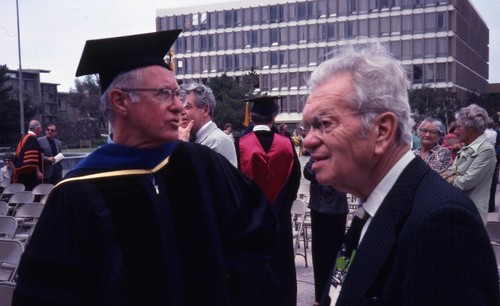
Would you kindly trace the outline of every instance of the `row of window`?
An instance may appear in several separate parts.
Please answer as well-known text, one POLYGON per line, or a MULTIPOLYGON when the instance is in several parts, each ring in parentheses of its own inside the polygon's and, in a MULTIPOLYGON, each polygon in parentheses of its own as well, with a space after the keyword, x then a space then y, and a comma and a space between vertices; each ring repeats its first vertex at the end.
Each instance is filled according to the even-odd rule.
POLYGON ((265 47, 282 45, 300 44, 333 41, 355 38, 359 36, 368 37, 376 37, 394 35, 429 33, 447 30, 446 16, 445 12, 432 13, 387 17, 330 23, 304 25, 251 30, 236 32, 189 36, 182 36, 177 39, 174 48, 176 52, 181 54, 197 52, 265 47))
POLYGON ((163 28, 182 28, 186 31, 200 31, 209 29, 230 28, 234 27, 256 25, 274 23, 299 21, 322 18, 333 16, 341 16, 361 14, 366 14, 371 12, 388 10, 393 9, 405 9, 419 7, 442 5, 446 5, 448 0, 315 0, 317 1, 296 2, 271 5, 259 7, 235 9, 213 12, 202 12, 176 16, 169 18, 162 17, 160 22, 163 28))
MULTIPOLYGON (((336 51, 337 47, 323 47, 315 48, 310 48, 257 52, 237 54, 229 54, 209 56, 199 56, 180 58, 176 59, 177 75, 190 74, 197 74, 213 72, 247 71, 253 68, 257 70, 263 70, 271 68, 293 68, 314 66, 322 62, 336 51)), ((392 54, 398 59, 405 60, 425 58, 431 58, 444 57, 448 56, 448 37, 440 37, 438 38, 433 38, 393 41, 386 43, 392 54)))

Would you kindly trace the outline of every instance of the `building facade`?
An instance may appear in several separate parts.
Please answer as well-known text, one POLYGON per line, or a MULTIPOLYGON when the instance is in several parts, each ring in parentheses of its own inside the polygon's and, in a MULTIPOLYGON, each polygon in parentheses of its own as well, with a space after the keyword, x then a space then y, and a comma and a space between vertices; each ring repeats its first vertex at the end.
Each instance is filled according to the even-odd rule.
MULTIPOLYGON (((36 116, 34 119, 38 120, 42 123, 54 122, 58 116, 58 94, 57 87, 59 84, 41 82, 40 77, 40 73, 49 73, 49 70, 33 69, 22 69, 22 80, 24 103, 27 103, 34 107, 36 112, 36 116)), ((12 95, 19 96, 19 74, 18 70, 9 70, 7 74, 9 78, 6 85, 12 87, 12 95)), ((24 118, 28 121, 33 118, 24 118)))
POLYGON ((466 0, 315 0, 275 1, 249 0, 157 11, 157 30, 184 29, 174 46, 176 73, 179 82, 203 82, 225 73, 230 77, 238 78, 254 69, 259 76, 259 91, 285 96, 277 122, 299 122, 307 93, 306 82, 311 72, 325 59, 332 56, 337 49, 348 44, 363 44, 375 38, 381 40, 400 61, 407 70, 413 88, 425 86, 448 89, 462 98, 469 89, 481 93, 488 91, 488 56, 489 30, 473 6, 466 0))

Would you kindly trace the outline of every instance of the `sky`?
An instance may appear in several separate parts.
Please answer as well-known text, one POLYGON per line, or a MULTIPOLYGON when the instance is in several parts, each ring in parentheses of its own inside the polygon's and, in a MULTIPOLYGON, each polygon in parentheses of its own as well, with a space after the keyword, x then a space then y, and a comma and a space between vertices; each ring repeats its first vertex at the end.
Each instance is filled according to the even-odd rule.
MULTIPOLYGON (((128 35, 156 31, 155 21, 156 10, 175 7, 192 6, 212 3, 227 2, 227 0, 184 0, 180 1, 170 0, 88 0, 84 1, 78 0, 17 0, 19 5, 19 13, 22 69, 31 69, 50 70, 50 73, 42 73, 41 78, 42 82, 60 84, 57 91, 65 92, 74 87, 75 72, 86 40, 128 35)), ((7 64, 9 69, 17 70, 19 65, 16 8, 16 0, 0 0, 0 64, 7 64)), ((471 0, 490 29, 490 83, 500 83, 500 17, 500 0, 471 0)))

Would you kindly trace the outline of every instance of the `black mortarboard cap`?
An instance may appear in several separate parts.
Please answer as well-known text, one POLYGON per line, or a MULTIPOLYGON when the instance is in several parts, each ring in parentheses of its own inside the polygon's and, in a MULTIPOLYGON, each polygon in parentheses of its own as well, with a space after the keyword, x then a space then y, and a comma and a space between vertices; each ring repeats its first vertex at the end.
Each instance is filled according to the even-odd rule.
POLYGON ((126 36, 101 39, 92 40, 88 40, 85 45, 76 73, 77 78, 79 76, 98 73, 100 80, 101 90, 104 92, 118 74, 138 68, 155 65, 159 65, 170 69, 164 58, 182 30, 177 29, 173 30, 156 32, 126 36))
POLYGON ((283 98, 282 96, 259 96, 261 97, 257 97, 246 100, 245 102, 253 102, 253 106, 252 107, 251 112, 254 113, 264 116, 270 116, 275 114, 279 109, 278 103, 277 100, 279 100, 283 98))

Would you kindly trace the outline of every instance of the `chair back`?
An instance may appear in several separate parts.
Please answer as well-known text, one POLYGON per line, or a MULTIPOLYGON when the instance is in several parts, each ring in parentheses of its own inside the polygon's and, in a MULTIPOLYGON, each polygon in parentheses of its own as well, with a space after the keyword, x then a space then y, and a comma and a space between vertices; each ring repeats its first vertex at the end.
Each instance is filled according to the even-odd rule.
POLYGON ((0 306, 12 306, 12 302, 13 294, 17 283, 4 281, 5 282, 0 282, 0 306))
POLYGON ((40 216, 45 206, 43 203, 30 202, 32 203, 26 203, 19 207, 15 213, 15 217, 18 218, 31 218, 38 219, 40 216))
POLYGON ((14 217, 10 216, 0 216, 0 238, 7 239, 12 239, 17 229, 18 224, 17 220, 14 217))
POLYGON ((2 216, 7 215, 9 210, 9 206, 7 202, 3 201, 0 201, 0 216, 2 216))
POLYGON ((495 242, 500 242, 500 222, 498 221, 488 221, 486 225, 486 230, 488 234, 490 241, 495 242))
MULTIPOLYGON (((302 237, 304 228, 304 222, 306 215, 307 206, 306 206, 305 202, 299 199, 293 201, 291 209, 292 221, 292 231, 294 247, 294 254, 297 255, 300 247, 300 238, 302 237)), ((304 242, 304 252, 306 252, 305 247, 306 247, 304 242)), ((298 254, 305 257, 305 254, 298 254)))
POLYGON ((21 183, 12 183, 8 185, 7 185, 3 191, 0 197, 0 200, 4 201, 8 201, 11 196, 16 193, 25 190, 25 185, 21 183))
POLYGON ((11 197, 8 202, 10 205, 17 204, 22 204, 30 202, 33 202, 34 198, 34 194, 30 191, 21 191, 14 193, 11 197))
POLYGON ((45 204, 34 202, 32 203, 25 203, 18 207, 15 213, 15 218, 19 224, 18 229, 14 237, 14 239, 20 240, 26 244, 29 242, 35 226, 42 212, 45 204))
POLYGON ((22 254, 24 250, 24 246, 23 246, 22 242, 16 240, 6 239, 0 239, 0 269, 10 273, 7 273, 7 281, 13 281, 16 274, 18 265, 22 254))
POLYGON ((32 191, 37 201, 40 201, 42 197, 49 194, 52 189, 53 189, 54 185, 45 183, 43 183, 35 186, 32 191))

